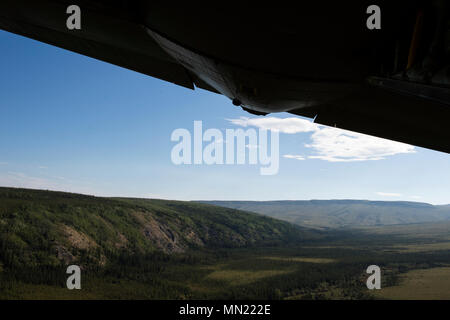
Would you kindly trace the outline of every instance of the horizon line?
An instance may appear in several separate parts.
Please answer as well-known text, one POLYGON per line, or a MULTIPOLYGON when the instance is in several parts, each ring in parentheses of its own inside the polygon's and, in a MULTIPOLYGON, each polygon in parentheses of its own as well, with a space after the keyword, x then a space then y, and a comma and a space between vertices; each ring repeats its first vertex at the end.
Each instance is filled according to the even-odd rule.
POLYGON ((346 198, 331 198, 321 199, 317 198, 305 199, 290 199, 254 200, 248 199, 242 200, 231 199, 225 200, 212 199, 214 200, 196 199, 184 200, 172 198, 168 198, 133 196, 125 196, 92 194, 62 190, 45 189, 33 188, 29 188, 13 186, 0 186, 0 188, 18 189, 40 191, 57 192, 64 193, 75 194, 100 198, 120 198, 135 199, 158 200, 176 201, 193 202, 273 202, 306 201, 357 201, 380 202, 404 202, 422 204, 426 204, 434 206, 450 206, 450 203, 434 204, 436 203, 425 202, 410 200, 372 200, 368 199, 346 198))

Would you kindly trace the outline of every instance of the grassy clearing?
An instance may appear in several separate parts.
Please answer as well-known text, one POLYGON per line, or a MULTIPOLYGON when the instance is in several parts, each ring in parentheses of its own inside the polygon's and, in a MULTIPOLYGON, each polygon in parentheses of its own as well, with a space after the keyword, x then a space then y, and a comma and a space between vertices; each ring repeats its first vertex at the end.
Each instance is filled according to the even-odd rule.
POLYGON ((395 245, 389 248, 396 250, 404 252, 426 252, 435 251, 446 250, 450 250, 450 242, 440 242, 436 243, 417 244, 409 245, 395 245))
POLYGON ((324 258, 304 257, 279 257, 269 256, 267 257, 261 257, 261 259, 265 259, 282 261, 291 262, 297 262, 316 263, 322 264, 325 263, 332 263, 337 261, 334 259, 324 258))
POLYGON ((450 221, 442 221, 444 222, 434 223, 408 224, 400 225, 381 226, 371 227, 364 227, 356 228, 362 231, 370 234, 385 235, 392 235, 406 238, 407 239, 413 237, 416 239, 429 239, 434 238, 445 239, 450 240, 449 234, 450 228, 450 221))
POLYGON ((213 283, 221 283, 225 286, 232 287, 249 285, 257 282, 261 280, 265 281, 278 276, 292 274, 298 271, 301 263, 326 264, 336 262, 337 260, 329 258, 303 257, 282 255, 278 256, 273 255, 267 256, 256 256, 248 256, 244 259, 238 259, 226 264, 218 264, 211 266, 206 266, 202 268, 208 273, 197 282, 189 287, 194 291, 199 292, 208 292, 213 283))
POLYGON ((420 270, 414 270, 407 273, 403 276, 400 285, 391 287, 383 288, 373 293, 378 298, 400 300, 450 300, 450 267, 444 267, 442 268, 436 268, 420 270))
POLYGON ((220 270, 214 271, 207 276, 208 279, 218 280, 227 282, 228 284, 232 286, 249 284, 262 279, 289 273, 294 271, 294 269, 286 269, 284 270, 261 270, 257 271, 235 270, 220 270))

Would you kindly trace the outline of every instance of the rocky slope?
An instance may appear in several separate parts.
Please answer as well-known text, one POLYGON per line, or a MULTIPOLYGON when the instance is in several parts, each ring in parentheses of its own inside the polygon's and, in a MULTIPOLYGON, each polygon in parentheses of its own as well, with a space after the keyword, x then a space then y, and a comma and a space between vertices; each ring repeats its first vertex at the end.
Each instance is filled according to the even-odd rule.
POLYGON ((73 263, 82 259, 102 266, 108 262, 108 256, 125 252, 129 255, 134 253, 147 254, 158 251, 172 254, 181 253, 196 248, 224 248, 279 245, 293 242, 297 243, 318 235, 315 232, 277 220, 256 214, 204 204, 176 201, 116 198, 103 198, 58 192, 7 188, 0 188, 0 263, 9 266, 57 265, 73 263))

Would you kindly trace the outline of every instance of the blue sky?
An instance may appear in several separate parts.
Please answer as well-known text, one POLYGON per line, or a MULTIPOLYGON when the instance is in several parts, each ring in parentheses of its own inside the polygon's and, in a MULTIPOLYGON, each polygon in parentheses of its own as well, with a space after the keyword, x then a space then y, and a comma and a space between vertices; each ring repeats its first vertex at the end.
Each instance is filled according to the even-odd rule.
POLYGON ((311 126, 307 119, 293 116, 286 113, 272 114, 268 118, 253 116, 232 105, 228 98, 199 89, 194 91, 54 47, 8 33, 0 31, 1 54, 0 69, 0 185, 67 191, 106 196, 124 196, 188 200, 209 199, 248 200, 321 199, 354 199, 418 201, 439 204, 450 203, 450 155, 443 153, 386 141, 319 126, 311 126), (203 128, 271 128, 280 129, 280 161, 278 174, 266 176, 259 174, 260 165, 174 165, 171 160, 171 151, 176 143, 170 140, 171 134, 176 128, 185 128, 192 131, 194 120, 203 120, 203 128))

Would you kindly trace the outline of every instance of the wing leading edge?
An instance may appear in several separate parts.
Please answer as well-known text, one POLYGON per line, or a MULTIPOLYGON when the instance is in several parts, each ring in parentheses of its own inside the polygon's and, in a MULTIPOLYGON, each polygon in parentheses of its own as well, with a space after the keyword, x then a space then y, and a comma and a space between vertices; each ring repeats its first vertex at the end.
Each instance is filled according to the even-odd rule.
MULTIPOLYGON (((0 4, 0 28, 5 30, 167 81, 191 89, 198 87, 228 96, 234 103, 255 114, 285 111, 302 116, 314 118, 317 123, 332 126, 450 153, 450 108, 447 88, 428 87, 424 85, 406 86, 400 81, 362 76, 360 82, 358 70, 353 68, 352 78, 339 80, 337 72, 342 66, 329 73, 334 75, 328 79, 307 78, 286 71, 279 62, 270 71, 254 67, 265 60, 258 56, 253 66, 235 63, 239 55, 233 56, 233 61, 227 60, 227 56, 215 56, 223 44, 220 35, 211 39, 213 54, 201 51, 208 48, 208 42, 201 49, 183 44, 183 26, 176 23, 189 23, 200 24, 204 13, 186 9, 159 10, 153 10, 151 15, 146 14, 149 4, 142 1, 132 2, 117 0, 78 1, 82 9, 83 28, 75 32, 66 29, 67 15, 65 11, 70 2, 65 0, 55 1, 47 0, 43 1, 3 0, 0 4), (171 21, 168 13, 180 16, 199 15, 189 21, 180 19, 171 21), (157 27, 169 23, 174 24, 168 35, 157 27), (438 98, 429 99, 429 93, 438 98)), ((277 37, 291 41, 293 32, 279 27, 277 37)), ((220 27, 200 26, 212 35, 220 31, 220 27)), ((301 50, 305 43, 290 43, 295 50, 301 50)), ((314 64, 320 66, 323 60, 311 61, 311 70, 314 64)), ((247 59, 253 47, 240 49, 246 52, 247 59)), ((245 45, 247 35, 238 40, 241 45, 245 45)), ((283 62, 283 56, 268 57, 283 62)), ((303 36, 294 26, 296 37, 303 36)), ((362 65, 366 57, 360 55, 362 65)), ((222 31, 227 32, 226 25, 222 31)), ((221 14, 216 10, 214 14, 221 14)), ((239 34, 232 36, 238 38, 239 34)))

